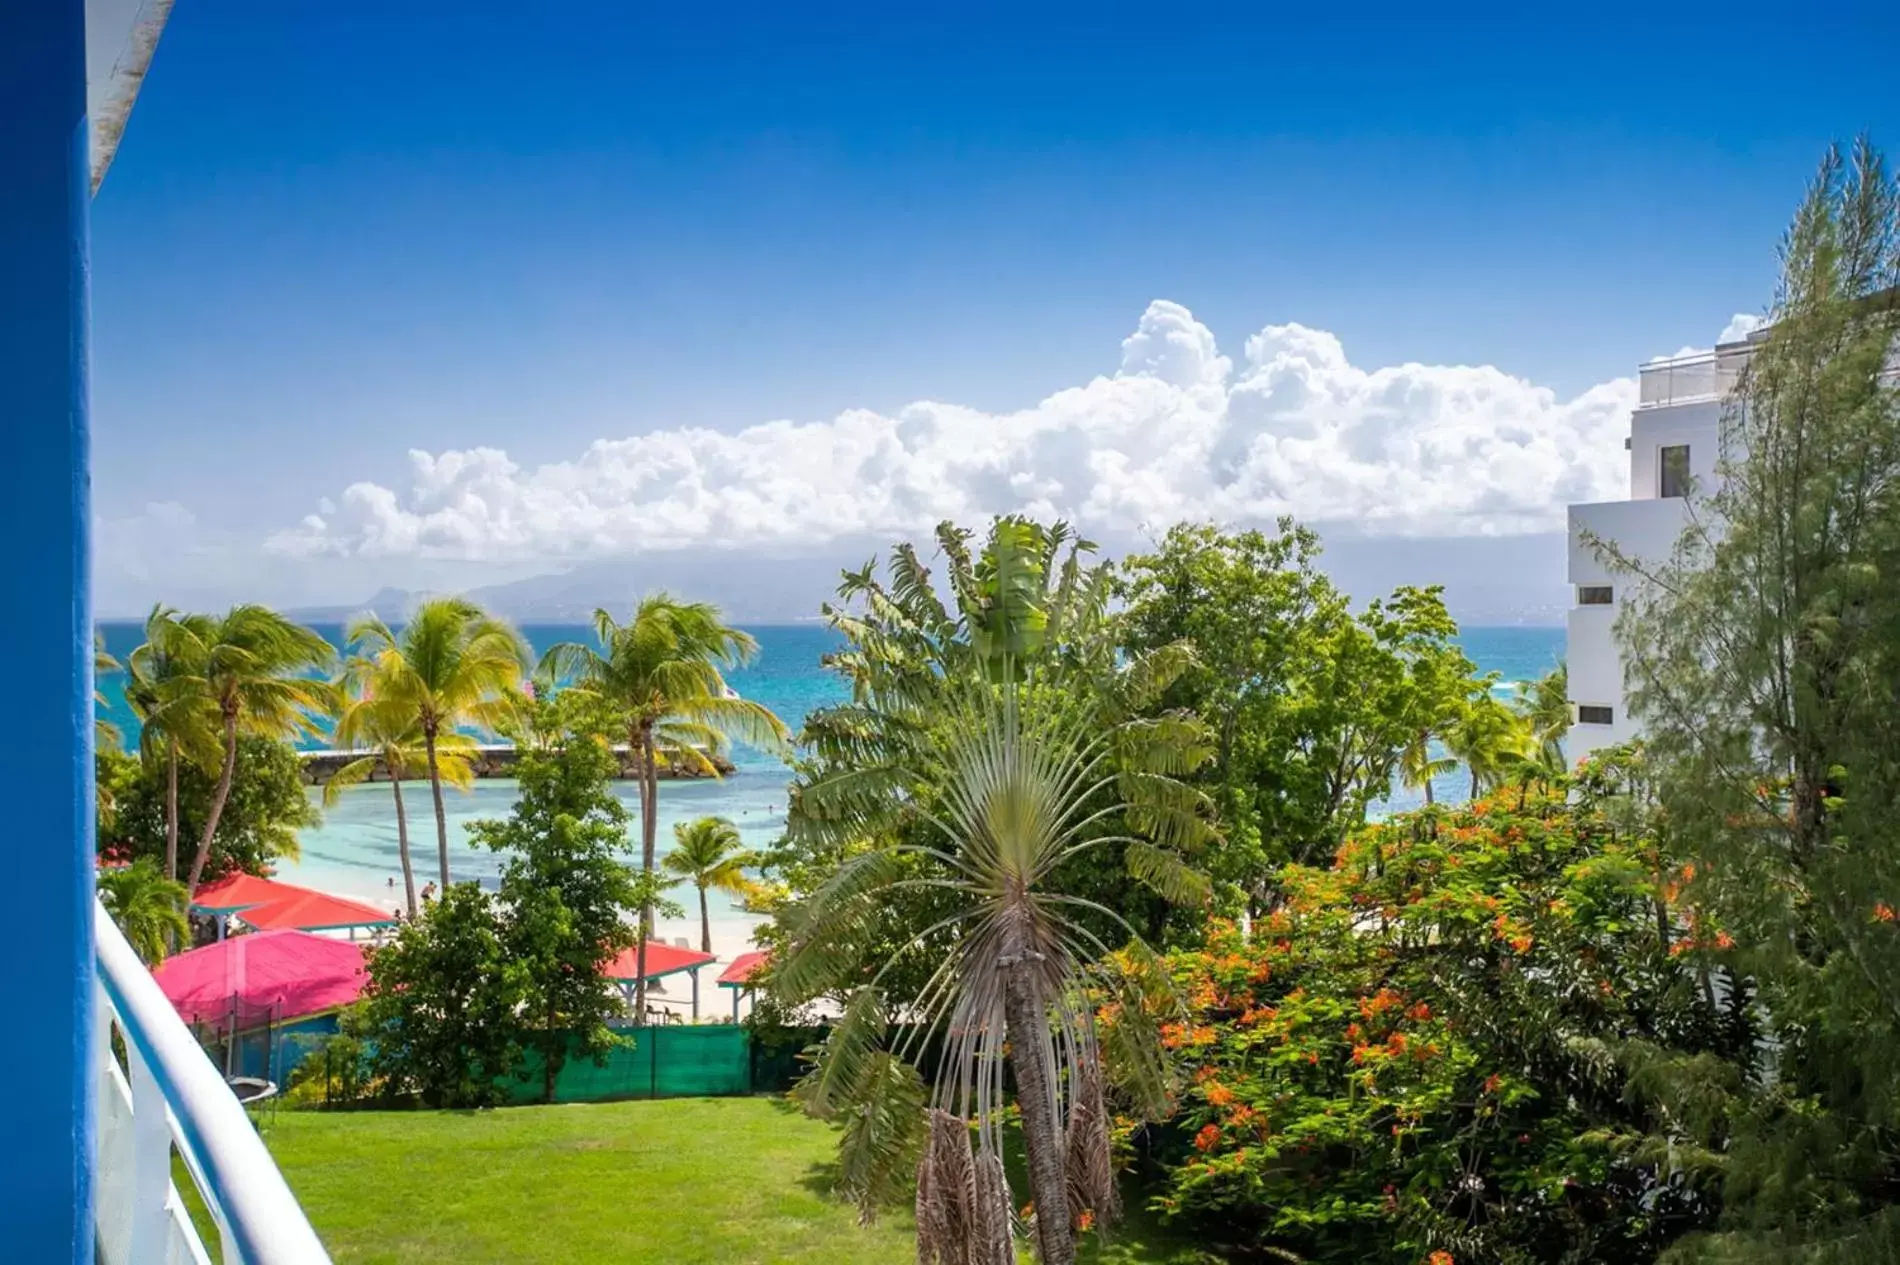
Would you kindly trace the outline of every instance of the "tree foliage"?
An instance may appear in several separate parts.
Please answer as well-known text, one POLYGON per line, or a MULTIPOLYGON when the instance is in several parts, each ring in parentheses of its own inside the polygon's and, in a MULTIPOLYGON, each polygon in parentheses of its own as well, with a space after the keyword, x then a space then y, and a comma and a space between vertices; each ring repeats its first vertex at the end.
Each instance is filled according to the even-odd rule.
MULTIPOLYGON (((303 782, 301 762, 295 750, 283 741, 243 734, 237 739, 230 783, 203 870, 204 878, 214 879, 237 870, 266 877, 277 858, 298 856, 298 831, 317 825, 321 818, 303 782)), ((102 823, 101 849, 124 861, 148 858, 162 868, 167 852, 168 763, 127 760, 115 771, 115 811, 110 822, 102 823)), ((187 835, 201 834, 218 790, 218 775, 190 762, 177 765, 178 822, 187 835)))
MULTIPOLYGON (((1830 152, 1784 239, 1780 288, 1723 420, 1720 486, 1691 492, 1687 525, 1670 559, 1654 565, 1598 542, 1607 559, 1632 577, 1620 628, 1632 707, 1647 729, 1660 814, 1697 873, 1688 890, 1704 926, 1721 930, 1726 968, 1758 990, 1767 1035, 1745 1083, 1703 1112, 1705 1141, 1722 1159, 1728 1213, 1723 1231, 1692 1250, 1715 1260, 1886 1261, 1900 1259, 1900 896, 1900 415, 1893 368, 1900 363, 1900 195, 1879 154, 1863 141, 1848 156, 1830 152)), ((1658 1088, 1676 1100, 1709 1098, 1690 1070, 1661 1067, 1658 1088)))
POLYGON ((602 1063, 619 1041, 609 1026, 620 1010, 619 1000, 602 970, 608 960, 635 943, 636 931, 624 917, 638 908, 641 893, 625 860, 629 813, 609 787, 618 763, 603 740, 582 733, 556 746, 522 751, 515 769, 520 793, 506 820, 474 822, 469 828, 473 842, 507 856, 499 888, 501 949, 523 979, 521 1041, 542 1053, 544 1096, 551 1102, 555 1080, 571 1048, 602 1063))
POLYGON ((1329 867, 1290 867, 1279 876, 1289 901, 1247 933, 1225 924, 1201 951, 1177 951, 1171 962, 1194 1014, 1164 1029, 1164 1039, 1198 1064, 1172 1143, 1162 1210, 1236 1252, 1316 1262, 1419 1261, 1438 1251, 1459 1262, 1621 1262, 1651 1259, 1662 1245, 1711 1219, 1718 1204, 1706 1159, 1679 1133, 1674 1147, 1651 1145, 1658 1119, 1640 1104, 1627 1051, 1636 1046, 1698 1068, 1715 1084, 1734 1085, 1753 1035, 1746 996, 1705 987, 1699 954, 1672 936, 1677 878, 1648 834, 1628 830, 1624 773, 1605 765, 1587 772, 1572 803, 1561 786, 1524 803, 1506 792, 1461 807, 1426 809, 1356 830, 1329 867))
POLYGON ((415 1096, 426 1106, 464 1108, 498 1105, 507 1099, 507 1079, 520 1065, 524 1048, 523 1013, 534 995, 528 966, 508 952, 504 923, 497 903, 474 882, 447 886, 417 919, 401 924, 393 940, 371 953, 369 979, 359 1021, 372 1079, 389 1100, 415 1096))
POLYGON ((623 624, 602 608, 595 611, 596 646, 564 642, 550 648, 541 659, 540 674, 548 683, 571 681, 568 693, 591 699, 620 718, 639 785, 641 834, 640 871, 646 878, 639 933, 639 977, 636 983, 636 1021, 644 1022, 646 1011, 645 951, 654 931, 657 847, 658 772, 668 765, 717 776, 716 757, 734 738, 774 752, 783 751, 789 738, 783 722, 759 702, 740 698, 727 687, 721 669, 744 665, 758 652, 751 635, 725 624, 717 607, 707 603, 680 601, 662 592, 642 598, 629 621, 623 624))
POLYGON ((1402 588, 1358 613, 1318 567, 1319 539, 1312 531, 1282 519, 1276 532, 1227 531, 1201 523, 1172 527, 1153 553, 1127 558, 1121 588, 1127 604, 1121 641, 1129 653, 1173 643, 1193 646, 1193 660, 1165 695, 1166 704, 1198 714, 1219 735, 1216 755, 1203 778, 1218 802, 1227 837, 1210 870, 1258 902, 1267 876, 1283 864, 1321 862, 1390 790, 1396 772, 1442 772, 1431 752, 1481 690, 1437 589, 1402 588))
POLYGON ((190 929, 184 910, 185 891, 182 884, 166 878, 156 862, 148 857, 124 865, 101 870, 96 881, 99 900, 134 950, 148 965, 156 966, 166 958, 169 944, 187 941, 190 929))

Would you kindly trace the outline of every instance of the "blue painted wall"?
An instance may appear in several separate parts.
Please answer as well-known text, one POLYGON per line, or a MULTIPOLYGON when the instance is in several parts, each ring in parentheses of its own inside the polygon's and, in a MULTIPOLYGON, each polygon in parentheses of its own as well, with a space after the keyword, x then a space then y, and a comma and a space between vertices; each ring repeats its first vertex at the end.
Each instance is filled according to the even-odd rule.
POLYGON ((0 1196, 0 1255, 23 1262, 92 1262, 90 1191, 92 1120, 90 1103, 92 788, 87 401, 87 147, 83 0, 0 0, 0 473, 0 559, 0 661, 8 665, 8 719, 0 734, 0 767, 8 778, 10 812, 1 826, 13 890, 33 897, 9 903, 6 940, 15 949, 7 999, 10 1012, 42 1031, 70 1033, 70 1039, 39 1047, 51 1052, 47 1064, 31 1067, 32 1083, 0 1097, 0 1133, 7 1153, 0 1196))

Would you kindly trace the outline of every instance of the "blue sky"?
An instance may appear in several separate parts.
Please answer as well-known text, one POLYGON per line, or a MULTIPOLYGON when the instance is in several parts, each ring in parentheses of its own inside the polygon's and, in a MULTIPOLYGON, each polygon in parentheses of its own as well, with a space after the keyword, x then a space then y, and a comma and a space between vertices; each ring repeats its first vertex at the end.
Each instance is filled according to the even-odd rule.
POLYGON ((1128 530, 1203 504, 1229 518, 1346 503, 1340 531, 1360 530, 1381 495, 1405 501, 1386 529, 1413 537, 1548 532, 1565 499, 1598 499, 1622 455, 1586 454, 1612 430, 1621 396, 1589 397, 1651 355, 1699 344, 1770 297, 1774 242, 1826 141, 1865 129, 1900 147, 1892 5, 1812 6, 1762 19, 1592 12, 1561 24, 1500 12, 1459 22, 1407 13, 1311 23, 1254 6, 824 8, 603 5, 193 3, 178 5, 94 214, 94 429, 102 608, 126 610, 173 591, 183 600, 348 600, 384 583, 474 583, 603 558, 749 543, 816 553, 958 512, 1045 508, 1128 530), (1534 482, 1555 518, 1498 497, 1454 503, 1381 471, 1429 464, 1406 446, 1513 430, 1516 415, 1529 435, 1486 460, 1505 490, 1534 482), (1198 434, 1229 470, 1204 487, 1142 434, 1198 434), (841 504, 824 471, 888 482, 874 510, 841 504), (489 448, 509 457, 436 462, 425 477, 410 456, 489 448), (932 472, 968 449, 985 457, 939 487, 932 472), (1188 349, 1193 365, 1147 357, 1149 344, 1188 349), (776 478, 821 453, 805 483, 776 478), (775 418, 810 430, 748 433, 775 418), (1329 466, 1305 442, 1352 454, 1329 466), (589 458, 590 444, 649 439, 589 458), (1481 380, 1435 370, 1492 366, 1481 380))

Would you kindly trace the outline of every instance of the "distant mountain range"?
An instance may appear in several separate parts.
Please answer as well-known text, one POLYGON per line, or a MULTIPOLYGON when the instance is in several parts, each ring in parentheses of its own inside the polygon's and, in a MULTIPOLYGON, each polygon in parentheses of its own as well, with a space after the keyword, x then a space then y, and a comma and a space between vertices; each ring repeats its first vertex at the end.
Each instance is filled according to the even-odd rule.
MULTIPOLYGON (((861 553, 795 557, 742 553, 655 554, 632 559, 584 564, 567 571, 466 590, 467 596, 514 623, 583 623, 599 607, 626 613, 640 595, 660 589, 715 602, 735 624, 781 624, 817 620, 819 605, 836 591, 842 566, 859 566, 878 549, 868 544, 861 553)), ((1401 585, 1443 584, 1450 613, 1466 626, 1561 625, 1572 600, 1565 573, 1565 537, 1552 533, 1513 537, 1434 539, 1328 539, 1322 561, 1337 585, 1361 601, 1401 585)), ((301 607, 285 612, 307 623, 338 623, 368 611, 395 622, 404 618, 427 593, 386 587, 360 603, 301 607)))

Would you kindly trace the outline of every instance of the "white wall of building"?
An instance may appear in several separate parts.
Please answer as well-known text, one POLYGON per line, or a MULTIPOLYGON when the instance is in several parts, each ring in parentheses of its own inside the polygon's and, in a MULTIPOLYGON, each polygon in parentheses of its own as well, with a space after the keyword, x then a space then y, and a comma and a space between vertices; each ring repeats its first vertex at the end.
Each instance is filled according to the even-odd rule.
POLYGON ((1690 477, 1699 496, 1716 486, 1724 403, 1717 392, 1732 386, 1747 349, 1732 346, 1710 353, 1644 364, 1639 406, 1633 414, 1627 448, 1630 468, 1630 500, 1574 505, 1569 508, 1568 580, 1573 587, 1573 604, 1567 618, 1567 665, 1572 708, 1610 708, 1610 723, 1585 723, 1579 714, 1566 742, 1568 755, 1574 762, 1600 747, 1623 743, 1640 735, 1641 727, 1627 707, 1624 666, 1612 631, 1636 578, 1626 573, 1614 573, 1584 540, 1585 533, 1616 544, 1627 557, 1654 563, 1668 558, 1684 526, 1687 500, 1661 497, 1661 452, 1665 447, 1688 445, 1690 477), (1584 605, 1577 601, 1577 587, 1610 585, 1614 598, 1609 605, 1584 605))

